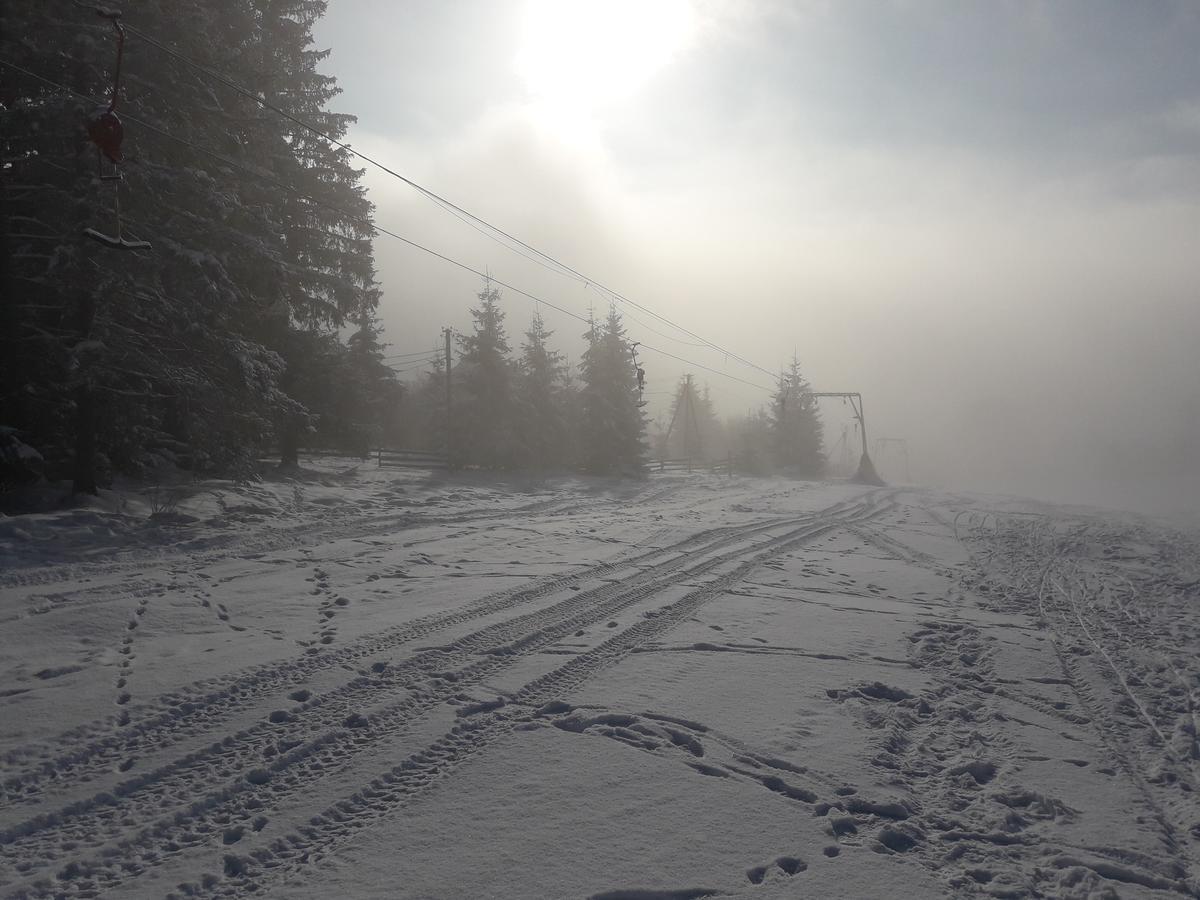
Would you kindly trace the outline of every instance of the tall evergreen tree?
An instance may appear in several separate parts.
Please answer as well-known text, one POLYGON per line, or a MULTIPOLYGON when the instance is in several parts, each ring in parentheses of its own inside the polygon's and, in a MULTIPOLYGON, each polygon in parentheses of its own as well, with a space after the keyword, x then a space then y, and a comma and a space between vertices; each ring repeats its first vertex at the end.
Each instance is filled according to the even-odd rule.
POLYGON ((431 365, 429 371, 420 376, 415 385, 405 392, 402 405, 404 426, 403 431, 404 439, 398 446, 435 453, 447 452, 447 435, 448 415, 446 406, 445 371, 444 359, 439 357, 431 365))
MULTIPOLYGON (((0 69, 0 140, 5 158, 15 160, 3 180, 4 212, 0 268, 13 288, 4 292, 0 353, 0 404, 7 424, 18 427, 46 456, 53 478, 74 472, 77 490, 92 491, 108 466, 131 470, 170 459, 197 468, 248 459, 270 438, 277 424, 303 419, 306 411, 280 388, 285 359, 297 346, 287 335, 297 324, 330 333, 371 289, 369 206, 346 159, 242 95, 131 34, 126 47, 117 113, 148 121, 152 129, 127 120, 122 183, 96 180, 98 157, 83 128, 96 104, 26 75, 0 69), (81 237, 84 227, 115 231, 114 197, 118 193, 126 232, 153 239, 153 251, 122 252, 81 237), (349 214, 330 212, 277 187, 279 181, 349 214)), ((128 9, 126 21, 179 53, 252 87, 282 106, 340 135, 346 122, 321 116, 335 86, 314 68, 321 55, 311 50, 311 25, 325 5, 311 0, 227 0, 215 16, 211 4, 185 0, 128 9)), ((0 13, 0 56, 85 96, 107 99, 117 42, 110 22, 64 0, 5 5, 0 13)), ((297 383, 331 376, 293 372, 297 383)), ((310 359, 293 357, 293 369, 310 359)))
POLYGON ((400 418, 403 402, 404 388, 384 359, 384 348, 380 341, 380 331, 374 308, 376 303, 364 297, 357 330, 348 338, 349 376, 347 403, 349 407, 350 429, 349 438, 353 446, 363 452, 374 446, 398 447, 403 445, 403 426, 400 418))
POLYGON ((561 354, 548 346, 552 333, 546 329, 540 312, 535 312, 523 346, 516 395, 519 429, 521 462, 524 467, 541 472, 566 467, 572 455, 569 410, 571 395, 566 364, 561 354))
POLYGON ((749 413, 743 417, 734 418, 728 421, 726 427, 736 468, 740 471, 753 475, 769 475, 773 469, 772 430, 772 421, 770 415, 764 410, 760 409, 749 413))
POLYGON ((781 373, 771 409, 771 434, 776 467, 787 473, 809 478, 821 476, 824 467, 823 428, 818 412, 817 402, 808 383, 801 374, 798 361, 794 357, 787 370, 781 373))
MULTIPOLYGON (((269 319, 259 337, 266 345, 280 350, 288 370, 285 384, 309 386, 306 396, 293 396, 304 408, 303 414, 285 410, 279 429, 282 463, 294 465, 303 433, 320 434, 323 442, 363 450, 366 436, 358 433, 365 425, 344 407, 361 408, 367 398, 348 392, 357 387, 366 392, 388 391, 382 367, 357 367, 357 381, 344 380, 350 371, 338 352, 308 353, 305 348, 330 337, 353 318, 369 315, 378 303, 372 256, 371 205, 358 181, 362 173, 351 166, 352 154, 272 111, 261 113, 275 126, 261 149, 264 167, 296 190, 282 193, 276 204, 283 226, 286 260, 282 281, 289 315, 269 319), (318 385, 341 382, 341 389, 331 396, 318 385), (311 332, 307 339, 287 335, 293 329, 311 332), (362 382, 370 373, 376 377, 373 386, 362 382)), ((312 26, 326 10, 326 0, 256 0, 262 37, 256 52, 245 55, 256 64, 245 76, 262 86, 265 99, 288 114, 305 121, 329 137, 341 140, 356 117, 326 110, 325 105, 340 92, 333 78, 319 72, 317 66, 329 53, 312 49, 312 26)))
POLYGON ((514 467, 518 455, 513 404, 513 364, 509 357, 511 351, 504 326, 504 313, 499 306, 500 292, 487 281, 478 295, 479 306, 471 311, 474 321, 473 334, 458 336, 460 355, 454 371, 456 388, 452 421, 454 463, 500 469, 514 467))
POLYGON ((593 318, 585 336, 588 343, 581 365, 583 384, 580 397, 582 418, 580 427, 582 463, 587 471, 600 474, 642 474, 647 450, 644 436, 646 420, 643 415, 631 348, 616 308, 612 306, 603 325, 598 325, 593 318))

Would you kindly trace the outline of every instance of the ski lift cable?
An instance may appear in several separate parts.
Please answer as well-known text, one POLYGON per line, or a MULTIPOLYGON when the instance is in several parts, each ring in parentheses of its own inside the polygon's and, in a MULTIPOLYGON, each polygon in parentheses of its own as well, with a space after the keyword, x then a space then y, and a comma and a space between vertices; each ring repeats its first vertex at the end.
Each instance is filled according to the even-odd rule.
POLYGON ((646 344, 643 342, 638 345, 644 349, 676 360, 695 367, 770 393, 775 390, 719 370, 692 361, 646 344))
MULTIPOLYGON (((492 283, 587 325, 592 325, 592 318, 581 315, 419 243, 374 223, 370 219, 320 201, 298 189, 218 153, 127 113, 125 119, 160 136, 190 148, 301 198, 319 207, 339 214, 441 260, 455 267, 481 278, 490 278, 492 283)), ((767 391, 773 390, 730 374, 684 358, 641 342, 640 347, 734 381, 767 391)), ((20 72, 78 98, 95 103, 96 99, 9 61, 0 59, 0 64, 20 72)))
MULTIPOLYGON (((237 93, 272 111, 322 139, 352 154, 405 183, 439 206, 482 234, 496 241, 494 232, 500 230, 465 210, 383 164, 354 149, 351 145, 337 139, 299 118, 272 104, 259 94, 233 81, 221 73, 186 56, 136 28, 127 25, 126 30, 157 49, 182 62, 237 93)), ((527 259, 565 277, 577 277, 561 264, 530 247, 524 248, 537 255, 532 256, 516 247, 504 244, 510 249, 527 259)))
POLYGON ((255 92, 233 81, 221 73, 184 55, 134 27, 126 25, 126 31, 137 36, 150 45, 188 65, 226 87, 285 118, 316 136, 348 152, 408 185, 439 205, 468 218, 489 231, 532 253, 578 280, 602 291, 614 299, 634 307, 690 337, 742 364, 773 377, 774 373, 676 323, 646 306, 627 297, 483 219, 386 165, 322 131, 304 120, 274 105, 255 92))
POLYGON ((659 336, 679 343, 687 347, 704 348, 708 348, 708 344, 688 342, 673 336, 664 333, 652 327, 626 310, 626 315, 631 321, 635 322, 648 331, 659 336))
MULTIPOLYGON (((127 113, 126 120, 137 124, 151 132, 211 157, 225 165, 238 169, 268 184, 286 191, 320 208, 337 213, 347 219, 361 224, 481 278, 488 278, 492 283, 546 306, 585 324, 590 324, 590 319, 535 295, 460 261, 399 234, 375 223, 369 218, 321 201, 292 186, 217 152, 204 147, 127 113)), ((0 64, 32 77, 75 97, 94 103, 100 102, 95 98, 6 60, 0 59, 0 64)))

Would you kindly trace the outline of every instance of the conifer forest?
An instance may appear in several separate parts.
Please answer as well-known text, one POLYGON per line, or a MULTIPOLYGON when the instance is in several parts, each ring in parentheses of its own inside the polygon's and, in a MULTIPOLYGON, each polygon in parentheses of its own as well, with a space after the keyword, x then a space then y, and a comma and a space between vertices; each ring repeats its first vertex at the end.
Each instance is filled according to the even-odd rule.
MULTIPOLYGON (((503 301, 502 291, 485 281, 470 310, 474 327, 454 337, 448 401, 443 357, 412 383, 401 383, 384 359, 390 340, 379 324, 372 207, 354 154, 330 141, 345 139, 355 117, 327 108, 340 90, 313 41, 313 26, 326 9, 323 0, 148 4, 128 26, 119 87, 113 94, 115 35, 111 22, 68 0, 7 4, 2 22, 4 69, 3 304, 0 334, 0 423, 10 444, 4 478, 70 480, 76 493, 93 493, 118 474, 149 478, 164 469, 250 477, 263 458, 294 467, 301 449, 360 453, 400 447, 445 453, 450 466, 543 473, 576 471, 638 476, 652 447, 639 390, 635 349, 616 303, 592 313, 579 328, 587 346, 577 364, 568 364, 538 312, 503 301), (126 131, 119 164, 105 156, 83 127, 108 101, 126 131), (88 230, 147 247, 119 247, 83 236, 88 230), (243 85, 254 85, 270 109, 246 94, 243 85)), ((819 475, 823 469, 820 421, 796 363, 782 373, 774 399, 745 418, 726 422, 708 401, 684 404, 675 454, 704 462, 732 460, 747 471, 819 475)))

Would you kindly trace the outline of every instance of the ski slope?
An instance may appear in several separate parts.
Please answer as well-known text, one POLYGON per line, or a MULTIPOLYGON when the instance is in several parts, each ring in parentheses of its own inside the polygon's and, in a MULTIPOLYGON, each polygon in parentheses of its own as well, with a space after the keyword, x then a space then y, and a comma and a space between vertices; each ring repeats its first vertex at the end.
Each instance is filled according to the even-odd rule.
POLYGON ((1197 707, 1200 703, 1200 547, 1196 535, 1133 515, 931 491, 694 475, 627 483, 573 478, 538 485, 397 473, 335 460, 308 464, 304 478, 256 485, 196 484, 177 494, 120 492, 85 509, 0 520, 0 895, 7 897, 567 898, 1002 897, 1200 897, 1197 707))

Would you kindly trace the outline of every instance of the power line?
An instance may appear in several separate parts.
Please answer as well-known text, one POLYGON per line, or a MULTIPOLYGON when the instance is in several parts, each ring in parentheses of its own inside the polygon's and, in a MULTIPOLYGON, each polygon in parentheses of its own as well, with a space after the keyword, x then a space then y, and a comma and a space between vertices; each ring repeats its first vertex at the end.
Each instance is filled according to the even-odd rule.
POLYGON ((441 357, 431 357, 431 358, 413 361, 385 362, 384 360, 383 365, 396 371, 402 371, 414 368, 419 368, 433 365, 437 363, 441 362, 441 357))
POLYGON ((434 363, 442 359, 442 354, 415 359, 400 360, 390 361, 386 359, 382 360, 383 365, 390 367, 417 366, 425 365, 434 363))
MULTIPOLYGON (((550 264, 588 286, 594 286, 614 299, 635 307, 731 359, 774 378, 774 373, 727 349, 708 340, 649 308, 636 302, 485 220, 364 153, 322 131, 309 123, 271 103, 255 92, 231 80, 223 74, 176 51, 136 28, 126 25, 126 30, 163 52, 193 68, 239 94, 272 111, 322 139, 348 152, 408 185, 439 205, 460 217, 466 217, 494 234, 499 235, 550 264)), ((528 259, 526 254, 513 250, 528 259)))
POLYGON ((435 349, 423 351, 417 351, 409 353, 386 354, 383 358, 388 360, 406 357, 417 357, 433 355, 439 355, 443 352, 439 349, 435 349))
POLYGON ((655 329, 626 310, 625 315, 632 321, 637 323, 643 328, 652 333, 657 335, 684 345, 684 346, 700 348, 708 348, 708 344, 688 342, 655 329))
POLYGON ((639 347, 679 361, 684 363, 744 384, 771 393, 773 389, 709 367, 683 358, 665 351, 648 345, 644 343, 639 343, 639 347))
MULTIPOLYGON (((213 158, 222 163, 252 175, 262 181, 286 191, 326 210, 338 213, 348 220, 357 222, 481 278, 489 279, 494 283, 587 324, 590 320, 505 282, 477 269, 381 226, 367 218, 324 202, 264 173, 216 152, 180 137, 126 112, 122 114, 124 120, 137 124, 158 135, 188 147, 213 158)), ((100 103, 97 99, 5 60, 0 59, 0 63, 28 75, 78 98, 93 103, 100 103)), ((334 232, 323 230, 328 234, 341 237, 334 232)))
MULTIPOLYGON (((123 118, 156 134, 213 158, 224 164, 240 170, 303 199, 318 207, 334 212, 375 231, 393 238, 454 266, 590 326, 592 320, 455 259, 378 225, 367 218, 318 200, 298 189, 218 153, 165 130, 126 112, 123 118)), ((93 103, 101 102, 95 98, 1 58, 0 64, 27 75, 77 98, 93 103)), ((648 350, 720 376, 763 390, 772 390, 752 382, 645 344, 639 344, 648 350)), ((328 234, 341 236, 324 229, 316 229, 328 234)))
MULTIPOLYGON (((350 153, 410 186, 444 209, 482 233, 487 234, 480 226, 492 232, 500 232, 495 227, 382 163, 356 150, 350 145, 324 132, 307 122, 271 103, 257 93, 233 81, 220 72, 194 60, 166 45, 137 28, 125 24, 126 31, 139 37, 148 44, 191 67, 244 97, 296 124, 318 137, 350 153)), ((520 253, 526 258, 560 274, 575 274, 566 271, 563 265, 526 245, 526 249, 549 261, 550 265, 536 258, 520 253)))
POLYGON ((399 367, 384 364, 395 374, 404 374, 420 370, 431 371, 431 362, 429 363, 423 363, 415 365, 403 366, 399 367))

